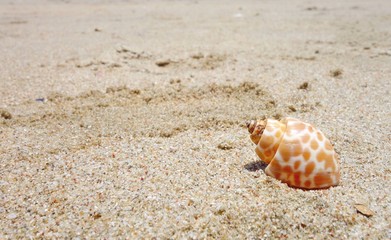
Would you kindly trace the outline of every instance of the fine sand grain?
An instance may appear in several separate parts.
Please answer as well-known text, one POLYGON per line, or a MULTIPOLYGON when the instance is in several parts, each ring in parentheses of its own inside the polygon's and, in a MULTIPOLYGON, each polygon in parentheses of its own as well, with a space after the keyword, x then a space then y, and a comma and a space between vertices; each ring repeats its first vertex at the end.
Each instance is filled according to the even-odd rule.
POLYGON ((391 110, 391 2, 387 0, 365 1, 251 1, 163 1, 35 1, 0 2, 0 239, 31 238, 178 238, 254 239, 259 238, 308 239, 391 239, 391 110), (339 186, 324 190, 308 191, 292 188, 264 174, 265 165, 257 161, 244 121, 256 118, 278 118, 292 116, 314 124, 329 137, 341 159, 341 181, 339 186))

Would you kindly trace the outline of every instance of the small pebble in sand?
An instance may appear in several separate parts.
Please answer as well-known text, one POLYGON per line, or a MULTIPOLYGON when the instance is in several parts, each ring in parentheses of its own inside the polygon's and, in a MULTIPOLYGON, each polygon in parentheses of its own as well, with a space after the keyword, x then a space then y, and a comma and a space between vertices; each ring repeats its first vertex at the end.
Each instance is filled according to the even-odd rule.
POLYGON ((11 213, 7 215, 7 219, 13 219, 17 218, 17 214, 15 213, 11 213))
POLYGON ((303 90, 304 90, 308 89, 309 85, 309 83, 307 82, 305 82, 301 84, 298 88, 298 89, 303 90))
POLYGON ((310 11, 314 11, 319 9, 315 6, 311 6, 313 7, 308 7, 304 10, 310 11))
POLYGON ((38 102, 46 102, 46 99, 44 98, 36 98, 35 101, 38 102))
POLYGON ((169 148, 169 152, 172 153, 174 153, 178 151, 178 148, 174 147, 175 146, 170 146, 169 148))
POLYGON ((199 59, 204 58, 204 54, 200 53, 197 53, 190 56, 194 59, 199 59))
POLYGON ((11 113, 10 113, 7 111, 3 109, 0 109, 0 116, 5 119, 11 119, 12 117, 11 113))
POLYGON ((340 77, 342 75, 343 71, 342 69, 334 69, 336 70, 332 70, 330 73, 331 76, 337 78, 335 77, 340 77))
POLYGON ((160 60, 155 63, 155 64, 160 67, 164 67, 170 64, 172 62, 169 60, 160 60))
POLYGON ((113 63, 108 66, 111 68, 118 68, 122 66, 121 64, 117 63, 113 63))
POLYGON ((181 80, 179 79, 171 79, 170 82, 170 84, 180 84, 181 82, 181 80))
POLYGON ((217 147, 222 150, 229 150, 235 148, 235 141, 233 137, 226 137, 224 138, 220 141, 220 142, 217 147))
POLYGON ((99 213, 94 213, 93 216, 92 216, 94 220, 101 218, 103 216, 99 213))
POLYGON ((131 52, 130 47, 129 47, 122 45, 120 46, 115 50, 119 53, 124 53, 131 52))
POLYGON ((218 143, 218 148, 222 150, 228 150, 233 148, 233 146, 228 142, 223 142, 219 144, 218 143))
POLYGON ((295 112, 298 110, 293 106, 291 105, 288 107, 290 111, 295 112))
POLYGON ((366 205, 362 204, 356 204, 354 205, 357 211, 358 212, 367 217, 370 217, 374 215, 374 212, 367 207, 366 205))

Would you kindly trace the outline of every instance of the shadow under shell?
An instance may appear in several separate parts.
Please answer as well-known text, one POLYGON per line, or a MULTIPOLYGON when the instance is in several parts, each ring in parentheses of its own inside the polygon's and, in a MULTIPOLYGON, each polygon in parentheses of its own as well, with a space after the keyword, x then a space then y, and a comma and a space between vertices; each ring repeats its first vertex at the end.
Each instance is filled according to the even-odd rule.
POLYGON ((249 171, 251 172, 255 172, 259 170, 261 170, 265 172, 266 166, 267 168, 268 164, 262 161, 253 161, 255 162, 248 163, 244 165, 244 168, 249 171))

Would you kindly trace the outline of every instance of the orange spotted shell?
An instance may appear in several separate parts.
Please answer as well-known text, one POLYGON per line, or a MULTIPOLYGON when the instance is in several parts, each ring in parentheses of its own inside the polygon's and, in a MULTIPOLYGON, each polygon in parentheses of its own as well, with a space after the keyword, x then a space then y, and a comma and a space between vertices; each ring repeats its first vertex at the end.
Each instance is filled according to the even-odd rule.
POLYGON ((310 124, 306 123, 294 118, 285 118, 279 121, 273 119, 269 119, 262 121, 252 121, 247 124, 251 140, 257 145, 255 151, 257 156, 268 165, 265 170, 266 174, 282 181, 293 187, 308 189, 319 189, 328 187, 338 185, 340 176, 338 157, 333 148, 329 140, 325 137, 323 133, 315 128, 310 124))

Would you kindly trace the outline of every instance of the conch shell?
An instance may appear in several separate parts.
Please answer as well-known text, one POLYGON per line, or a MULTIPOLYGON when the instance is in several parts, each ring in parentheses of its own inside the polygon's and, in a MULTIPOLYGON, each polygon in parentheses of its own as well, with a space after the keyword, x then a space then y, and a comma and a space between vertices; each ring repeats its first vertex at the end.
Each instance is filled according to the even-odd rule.
POLYGON ((255 120, 248 122, 247 126, 252 142, 257 145, 255 149, 256 155, 264 162, 268 165, 265 170, 266 174, 282 181, 290 186, 305 189, 320 189, 338 185, 340 177, 340 170, 338 157, 329 141, 322 132, 318 130, 310 124, 306 123, 294 118, 285 118, 279 121, 271 119, 256 121, 255 120))

